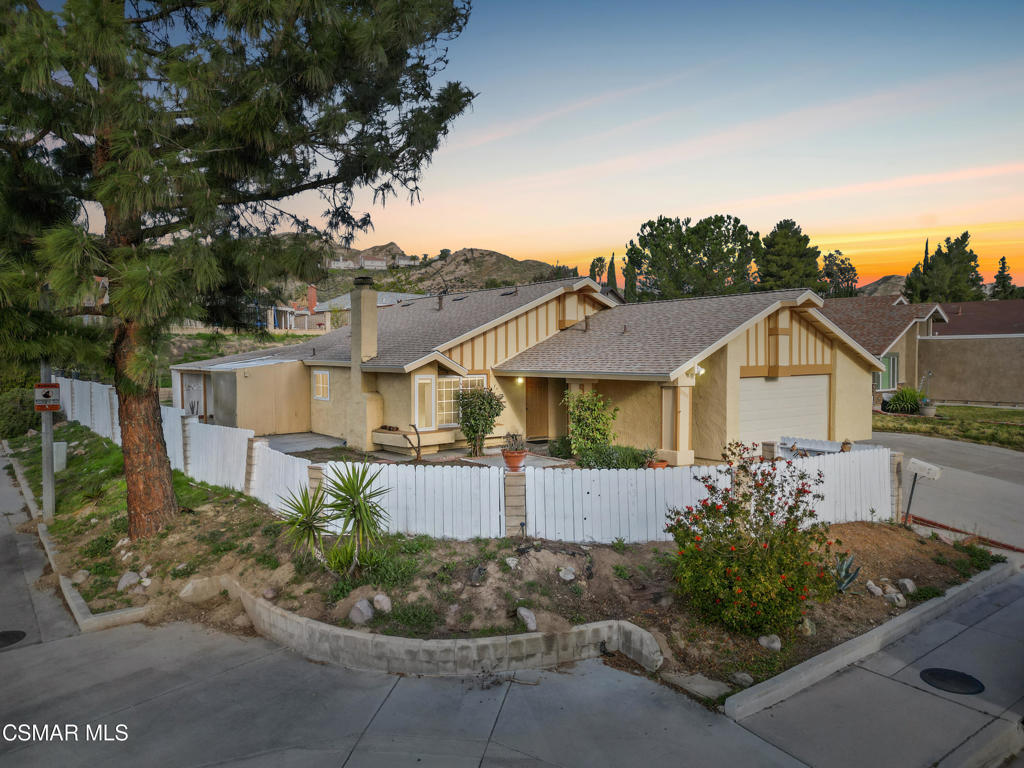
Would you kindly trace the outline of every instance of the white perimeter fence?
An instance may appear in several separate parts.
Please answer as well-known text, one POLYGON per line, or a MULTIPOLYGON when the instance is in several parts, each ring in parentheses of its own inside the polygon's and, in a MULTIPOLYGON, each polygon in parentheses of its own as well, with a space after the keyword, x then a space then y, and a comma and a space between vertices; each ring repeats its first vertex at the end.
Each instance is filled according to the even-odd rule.
MULTIPOLYGON (((619 538, 629 542, 668 540, 664 527, 668 510, 696 504, 706 493, 699 477, 717 475, 714 466, 698 466, 661 469, 588 470, 525 468, 525 513, 527 534, 534 537, 577 542, 611 542, 619 538)), ((374 485, 388 489, 380 502, 388 514, 390 531, 459 539, 506 536, 506 517, 516 519, 506 507, 506 472, 498 467, 432 466, 374 463, 373 470, 381 469, 374 485)), ((310 484, 310 461, 273 450, 250 430, 204 424, 180 409, 162 406, 163 433, 171 466, 197 480, 242 491, 281 511, 285 498, 310 484)), ((796 466, 813 476, 823 472, 822 501, 816 508, 820 520, 835 522, 891 518, 899 497, 892 487, 891 451, 882 447, 856 446, 854 451, 791 459, 796 466)), ((113 386, 58 377, 62 409, 68 417, 121 445, 117 401, 113 386)), ((343 461, 323 464, 324 477, 345 466, 343 461)), ((523 504, 521 496, 509 495, 509 504, 523 504)), ((828 450, 834 447, 823 442, 814 449, 828 450)))

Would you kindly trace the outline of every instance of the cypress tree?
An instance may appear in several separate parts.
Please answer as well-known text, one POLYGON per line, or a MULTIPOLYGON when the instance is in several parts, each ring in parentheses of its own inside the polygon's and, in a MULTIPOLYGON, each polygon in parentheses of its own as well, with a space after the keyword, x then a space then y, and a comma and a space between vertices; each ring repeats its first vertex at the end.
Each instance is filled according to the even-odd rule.
POLYGON ((1009 299, 1015 297, 1016 291, 1008 267, 1006 256, 1002 256, 999 262, 999 269, 995 276, 994 284, 992 294, 992 299, 1009 299))
POLYGON ((606 285, 610 288, 617 289, 617 277, 615 267, 615 257, 613 253, 609 264, 607 272, 606 285))
POLYGON ((355 232, 369 229, 370 219, 351 212, 355 191, 366 188, 381 202, 401 191, 416 199, 422 171, 452 123, 468 106, 474 95, 459 82, 434 83, 448 61, 444 42, 460 34, 468 19, 469 7, 458 0, 407 0, 401 4, 356 0, 345 4, 211 0, 68 0, 59 11, 48 11, 35 2, 6 4, 0 12, 0 50, 4 51, 0 98, 0 152, 33 151, 47 168, 60 168, 61 192, 90 216, 58 223, 37 239, 32 260, 52 290, 55 315, 97 314, 107 318, 113 336, 109 348, 122 431, 130 537, 152 534, 177 512, 160 419, 156 366, 163 332, 171 322, 253 302, 274 279, 289 275, 311 283, 320 275, 319 253, 302 237, 270 237, 284 227, 309 236, 333 234, 347 244, 355 232), (291 199, 303 193, 320 196, 326 223, 322 229, 288 209, 291 199), (98 276, 109 281, 109 304, 87 306, 98 276))

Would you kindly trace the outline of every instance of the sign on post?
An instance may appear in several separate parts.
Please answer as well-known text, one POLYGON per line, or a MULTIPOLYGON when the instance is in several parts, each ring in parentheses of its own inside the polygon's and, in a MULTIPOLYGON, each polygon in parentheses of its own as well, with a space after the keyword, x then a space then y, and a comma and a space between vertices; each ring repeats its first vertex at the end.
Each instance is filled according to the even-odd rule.
POLYGON ((34 391, 34 409, 39 412, 52 411, 56 411, 60 410, 59 383, 36 383, 34 391))

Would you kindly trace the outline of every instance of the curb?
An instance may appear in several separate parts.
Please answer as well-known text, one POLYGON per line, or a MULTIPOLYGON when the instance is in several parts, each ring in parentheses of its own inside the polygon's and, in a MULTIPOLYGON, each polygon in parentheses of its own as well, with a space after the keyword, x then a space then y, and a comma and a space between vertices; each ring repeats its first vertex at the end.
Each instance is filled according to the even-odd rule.
POLYGON ((627 621, 611 620, 584 624, 562 633, 528 633, 469 639, 421 640, 377 634, 338 627, 294 614, 248 592, 230 575, 192 578, 179 595, 188 602, 203 602, 226 589, 232 598, 240 600, 254 627, 260 634, 313 660, 359 670, 436 676, 477 674, 543 668, 598 657, 607 651, 619 651, 652 673, 662 665, 663 658, 655 638, 647 631, 627 621))
POLYGON ((1004 765, 1007 758, 1016 754, 1024 749, 1024 725, 998 716, 970 737, 966 741, 935 764, 935 768, 993 768, 1004 765))
POLYGON ((961 604, 979 592, 1012 576, 1017 571, 1012 563, 1002 563, 947 591, 945 596, 930 600, 885 623, 878 627, 807 660, 763 682, 731 696, 724 703, 724 714, 735 720, 741 720, 781 701, 877 651, 915 630, 933 618, 961 604))
POLYGON ((3 452, 13 466, 21 494, 29 509, 33 519, 42 517, 39 509, 33 492, 25 477, 24 472, 18 460, 12 455, 6 439, 2 440, 3 452))
POLYGON ((148 612, 147 606, 131 607, 94 615, 69 578, 59 573, 56 561, 57 550, 49 535, 47 526, 39 523, 37 531, 52 570, 59 576, 60 587, 66 603, 72 614, 81 632, 92 632, 141 621, 145 618, 148 612))

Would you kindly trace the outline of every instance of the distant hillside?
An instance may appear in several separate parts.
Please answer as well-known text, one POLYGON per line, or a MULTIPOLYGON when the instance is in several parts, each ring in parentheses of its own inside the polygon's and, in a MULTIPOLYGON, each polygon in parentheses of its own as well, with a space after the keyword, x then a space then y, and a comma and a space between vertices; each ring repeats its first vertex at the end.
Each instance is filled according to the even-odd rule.
MULTIPOLYGON (((518 260, 496 251, 477 248, 462 248, 443 259, 438 256, 412 266, 390 268, 386 270, 356 269, 330 269, 328 277, 317 284, 319 297, 325 300, 350 290, 355 277, 361 275, 370 275, 379 290, 419 293, 433 293, 446 290, 453 292, 542 281, 565 275, 564 267, 558 268, 539 260, 518 260)), ((361 250, 335 248, 335 256, 357 261, 361 254, 365 261, 387 259, 389 264, 394 256, 405 258, 405 252, 394 242, 361 250)), ((288 286, 297 299, 305 296, 305 287, 288 286)))
POLYGON ((901 294, 906 280, 905 275, 887 275, 869 284, 862 287, 859 291, 860 295, 869 296, 897 296, 901 294))

